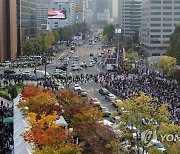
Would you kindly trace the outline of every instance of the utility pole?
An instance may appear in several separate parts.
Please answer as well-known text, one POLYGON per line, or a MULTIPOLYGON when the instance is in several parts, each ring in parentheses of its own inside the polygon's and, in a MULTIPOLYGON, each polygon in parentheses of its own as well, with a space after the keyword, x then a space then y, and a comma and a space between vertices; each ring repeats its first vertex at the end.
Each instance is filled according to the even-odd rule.
POLYGON ((120 62, 122 59, 120 58, 122 53, 122 51, 120 51, 120 41, 121 29, 116 28, 115 31, 116 36, 117 40, 118 47, 117 48, 117 60, 118 70, 120 73, 120 67, 121 69, 120 62))

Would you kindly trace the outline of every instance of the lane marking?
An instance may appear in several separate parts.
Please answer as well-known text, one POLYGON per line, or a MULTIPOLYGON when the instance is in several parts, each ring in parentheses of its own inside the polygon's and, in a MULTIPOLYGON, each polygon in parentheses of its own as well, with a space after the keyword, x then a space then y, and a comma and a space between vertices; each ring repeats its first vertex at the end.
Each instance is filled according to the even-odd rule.
POLYGON ((95 66, 94 67, 98 72, 102 72, 95 66))

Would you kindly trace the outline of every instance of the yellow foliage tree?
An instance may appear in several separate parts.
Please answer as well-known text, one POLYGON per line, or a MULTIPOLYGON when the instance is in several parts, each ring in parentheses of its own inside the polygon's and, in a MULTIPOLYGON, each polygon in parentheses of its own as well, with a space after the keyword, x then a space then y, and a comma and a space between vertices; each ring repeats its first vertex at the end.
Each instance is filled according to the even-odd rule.
POLYGON ((162 56, 157 63, 157 67, 160 71, 166 75, 170 75, 168 74, 173 71, 176 67, 176 58, 168 56, 162 56))

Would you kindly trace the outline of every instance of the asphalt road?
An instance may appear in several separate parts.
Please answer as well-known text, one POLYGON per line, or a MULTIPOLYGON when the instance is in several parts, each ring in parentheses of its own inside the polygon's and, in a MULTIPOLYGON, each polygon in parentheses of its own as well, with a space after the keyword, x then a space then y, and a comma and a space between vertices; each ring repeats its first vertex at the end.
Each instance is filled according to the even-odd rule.
MULTIPOLYGON (((78 72, 79 71, 72 71, 72 70, 71 66, 74 61, 74 57, 77 56, 78 56, 78 62, 75 63, 86 62, 88 67, 90 62, 93 58, 94 57, 98 57, 98 55, 103 51, 98 49, 101 48, 102 44, 101 42, 95 42, 95 45, 89 45, 88 42, 86 44, 82 46, 78 46, 75 53, 72 56, 69 63, 67 74, 72 73, 73 76, 82 74, 86 75, 87 74, 98 74, 106 71, 104 70, 97 65, 93 66, 95 67, 90 67, 84 68, 78 72), (88 56, 91 54, 95 55, 92 57, 88 56)), ((117 109, 109 102, 105 99, 105 97, 100 94, 99 94, 98 90, 101 88, 100 84, 97 84, 93 81, 88 82, 90 83, 79 83, 80 86, 84 89, 88 91, 88 97, 89 99, 93 97, 98 98, 103 106, 107 107, 110 111, 113 111, 117 109)), ((47 65, 47 72, 51 75, 53 74, 56 67, 57 66, 62 66, 64 62, 58 59, 55 59, 52 63, 47 65)), ((70 47, 69 49, 65 50, 62 56, 65 57, 69 55, 70 47)), ((33 68, 24 68, 20 70, 23 71, 27 71, 35 69, 33 68)), ((44 70, 45 67, 43 66, 38 66, 38 69, 40 69, 44 70)), ((15 70, 18 74, 19 72, 19 68, 15 70)), ((3 69, 0 69, 0 71, 3 71, 3 69)), ((98 61, 101 60, 99 57, 98 61)), ((74 85, 70 85, 71 87, 74 85)), ((110 118, 105 118, 108 119, 110 118)))

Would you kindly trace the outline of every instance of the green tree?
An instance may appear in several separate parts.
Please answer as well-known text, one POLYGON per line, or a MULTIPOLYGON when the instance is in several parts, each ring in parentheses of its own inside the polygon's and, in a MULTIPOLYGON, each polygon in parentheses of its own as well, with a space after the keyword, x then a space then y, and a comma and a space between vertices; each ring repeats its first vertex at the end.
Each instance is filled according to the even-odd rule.
POLYGON ((180 64, 180 25, 177 25, 174 32, 171 36, 170 41, 170 47, 168 47, 166 55, 167 54, 169 56, 175 57, 177 59, 177 63, 180 64))
POLYGON ((37 37, 35 38, 33 38, 33 42, 35 50, 36 51, 42 51, 43 45, 43 37, 41 35, 37 35, 37 37))
POLYGON ((32 55, 35 51, 36 50, 34 46, 34 42, 33 39, 27 39, 24 46, 23 50, 23 54, 26 55, 32 55))
POLYGON ((111 42, 115 34, 115 29, 114 25, 110 24, 109 24, 105 26, 103 30, 103 35, 106 35, 108 37, 108 41, 111 42))
POLYGON ((53 31, 54 39, 54 44, 57 44, 58 40, 59 42, 60 37, 58 31, 56 30, 57 31, 53 31))

